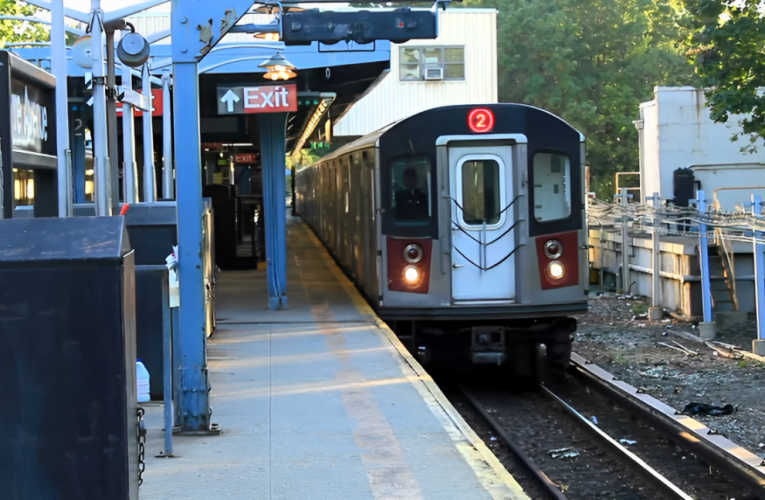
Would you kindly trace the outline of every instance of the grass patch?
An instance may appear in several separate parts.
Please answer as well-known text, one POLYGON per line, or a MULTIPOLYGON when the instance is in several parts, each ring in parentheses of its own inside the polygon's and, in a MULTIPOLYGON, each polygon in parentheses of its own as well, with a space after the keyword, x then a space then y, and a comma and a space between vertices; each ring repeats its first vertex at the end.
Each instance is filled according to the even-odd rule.
POLYGON ((634 304, 632 307, 632 313, 636 315, 645 314, 648 312, 648 306, 645 304, 634 304))

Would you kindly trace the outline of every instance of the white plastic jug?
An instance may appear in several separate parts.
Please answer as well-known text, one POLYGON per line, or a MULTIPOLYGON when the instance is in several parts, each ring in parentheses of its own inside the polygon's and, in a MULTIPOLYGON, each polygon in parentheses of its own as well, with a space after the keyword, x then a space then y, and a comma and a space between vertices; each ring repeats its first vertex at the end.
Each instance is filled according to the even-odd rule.
POLYGON ((141 403, 150 401, 150 374, 139 357, 136 364, 137 374, 137 402, 141 403))

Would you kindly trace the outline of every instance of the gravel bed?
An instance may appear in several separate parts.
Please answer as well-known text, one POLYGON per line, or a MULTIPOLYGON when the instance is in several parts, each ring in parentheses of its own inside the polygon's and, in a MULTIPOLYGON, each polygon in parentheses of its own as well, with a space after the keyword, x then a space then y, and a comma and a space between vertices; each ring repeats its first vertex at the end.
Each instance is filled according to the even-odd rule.
POLYGON ((552 385, 550 389, 584 415, 595 420, 599 428, 604 431, 689 495, 696 499, 721 500, 735 499, 740 500, 755 498, 751 493, 737 484, 734 480, 712 470, 689 454, 669 442, 662 433, 644 421, 634 417, 629 410, 613 404, 604 396, 581 382, 569 379, 552 385))
POLYGON ((573 500, 581 500, 597 498, 620 500, 653 500, 663 497, 650 487, 625 464, 615 457, 556 405, 537 392, 515 393, 499 390, 495 391, 482 389, 474 393, 478 399, 546 475, 565 490, 566 497, 573 500), (565 454, 555 458, 554 453, 565 454), (568 457, 566 452, 576 456, 568 457))
MULTIPOLYGON (((573 347, 574 351, 607 370, 626 382, 645 391, 660 400, 681 411, 691 402, 721 406, 732 404, 736 410, 732 414, 713 417, 700 415, 693 417, 722 433, 736 443, 765 458, 765 400, 762 396, 765 382, 765 365, 750 359, 730 359, 719 355, 699 339, 695 342, 687 336, 698 334, 693 324, 666 319, 655 325, 640 317, 647 309, 647 304, 642 300, 607 294, 591 299, 589 313, 578 317, 578 327, 573 347), (675 342, 699 354, 690 356, 659 343, 677 346, 675 342)), ((716 340, 750 350, 752 339, 756 338, 756 324, 748 321, 718 332, 716 340)))

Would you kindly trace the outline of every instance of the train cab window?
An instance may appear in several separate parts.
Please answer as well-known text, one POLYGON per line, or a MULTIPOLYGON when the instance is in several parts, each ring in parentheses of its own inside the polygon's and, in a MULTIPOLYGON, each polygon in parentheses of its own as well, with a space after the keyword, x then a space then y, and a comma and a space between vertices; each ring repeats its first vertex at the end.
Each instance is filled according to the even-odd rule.
POLYGON ((566 156, 558 154, 542 153, 536 153, 533 159, 534 205, 534 215, 537 221, 543 222, 562 219, 568 217, 571 213, 571 176, 570 159, 566 156))
POLYGON ((431 222, 432 214, 431 191, 431 163, 428 157, 415 157, 395 160, 391 163, 392 185, 392 206, 395 220, 397 224, 406 225, 426 225, 431 222))
POLYGON ((494 159, 477 159, 463 162, 461 166, 461 179, 462 217, 465 224, 473 226, 481 226, 484 222, 488 225, 493 225, 499 223, 501 217, 500 194, 500 164, 494 159))

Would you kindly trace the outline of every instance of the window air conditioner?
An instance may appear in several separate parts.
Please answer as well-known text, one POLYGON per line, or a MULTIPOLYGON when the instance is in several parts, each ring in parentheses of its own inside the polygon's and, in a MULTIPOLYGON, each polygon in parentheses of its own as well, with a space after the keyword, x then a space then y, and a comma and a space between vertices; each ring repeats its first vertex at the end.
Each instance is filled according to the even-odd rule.
POLYGON ((425 73, 425 81, 434 81, 443 80, 443 68, 426 68, 425 73))

